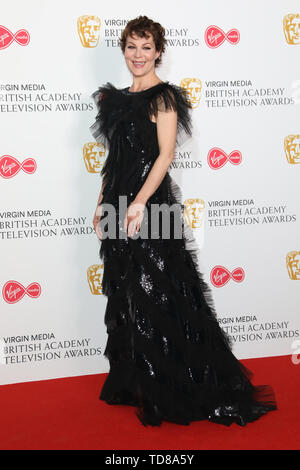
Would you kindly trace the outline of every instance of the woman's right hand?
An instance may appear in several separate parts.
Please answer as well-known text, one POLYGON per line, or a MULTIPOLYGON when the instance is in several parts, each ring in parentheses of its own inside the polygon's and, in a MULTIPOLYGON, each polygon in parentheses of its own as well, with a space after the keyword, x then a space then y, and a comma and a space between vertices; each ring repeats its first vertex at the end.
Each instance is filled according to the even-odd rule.
POLYGON ((101 217, 102 211, 102 206, 100 205, 98 205, 95 212, 93 220, 93 225, 96 233, 99 239, 102 240, 103 234, 100 227, 99 222, 101 217))

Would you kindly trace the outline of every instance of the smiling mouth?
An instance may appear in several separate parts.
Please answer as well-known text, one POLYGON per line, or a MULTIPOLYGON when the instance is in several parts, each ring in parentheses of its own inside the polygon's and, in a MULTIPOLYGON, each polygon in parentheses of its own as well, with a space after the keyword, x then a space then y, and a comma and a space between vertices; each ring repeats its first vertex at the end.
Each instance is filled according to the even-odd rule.
POLYGON ((144 66, 146 62, 142 62, 134 61, 132 62, 134 66, 140 68, 144 66))

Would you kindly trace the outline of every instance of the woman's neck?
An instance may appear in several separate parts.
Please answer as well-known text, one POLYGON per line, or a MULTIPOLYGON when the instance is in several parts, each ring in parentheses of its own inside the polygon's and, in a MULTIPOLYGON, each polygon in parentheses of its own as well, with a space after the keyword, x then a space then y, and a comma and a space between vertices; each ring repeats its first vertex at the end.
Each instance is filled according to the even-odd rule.
POLYGON ((133 92, 137 92, 142 91, 155 85, 161 82, 160 78, 155 74, 154 74, 150 76, 140 77, 133 77, 133 83, 129 89, 129 90, 133 92))

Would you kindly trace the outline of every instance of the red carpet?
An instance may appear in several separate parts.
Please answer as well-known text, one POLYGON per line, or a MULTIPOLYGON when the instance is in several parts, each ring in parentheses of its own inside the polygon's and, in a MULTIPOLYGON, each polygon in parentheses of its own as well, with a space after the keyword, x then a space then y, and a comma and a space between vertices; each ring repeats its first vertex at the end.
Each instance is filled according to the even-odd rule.
POLYGON ((5 450, 49 450, 129 449, 161 450, 228 449, 299 449, 300 421, 300 365, 293 365, 290 355, 277 357, 245 360, 241 361, 254 372, 253 384, 271 384, 274 388, 279 410, 270 412, 259 420, 243 427, 233 424, 229 428, 206 421, 194 422, 187 426, 164 422, 160 428, 142 426, 135 415, 135 408, 128 406, 108 405, 97 398, 106 374, 101 374, 6 385, 0 386, 1 419, 0 436, 0 449, 5 450))

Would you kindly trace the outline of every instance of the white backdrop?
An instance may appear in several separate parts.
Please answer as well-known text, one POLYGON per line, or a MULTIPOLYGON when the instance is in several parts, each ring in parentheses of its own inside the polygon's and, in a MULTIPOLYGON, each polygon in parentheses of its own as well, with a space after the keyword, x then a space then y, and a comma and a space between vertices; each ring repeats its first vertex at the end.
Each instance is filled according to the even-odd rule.
POLYGON ((162 80, 188 87, 193 105, 194 137, 178 149, 170 173, 181 187, 189 221, 200 249, 200 265, 211 288, 221 325, 234 338, 234 352, 239 359, 292 354, 299 343, 299 311, 300 245, 299 241, 300 101, 300 6, 297 0, 258 1, 216 0, 209 3, 193 0, 186 4, 154 0, 141 9, 139 1, 103 3, 95 0, 75 0, 71 2, 27 0, 7 2, 1 9, 0 44, 0 109, 1 113, 0 168, 1 205, 0 211, 1 285, 0 384, 108 372, 109 365, 103 354, 106 342, 104 314, 107 299, 101 294, 102 268, 98 253, 99 243, 92 226, 92 219, 101 184, 99 172, 107 153, 94 142, 89 129, 97 112, 90 94, 108 80, 118 87, 130 86, 131 82, 117 39, 128 20, 144 13, 162 24, 167 30, 168 47, 157 73, 162 80))

